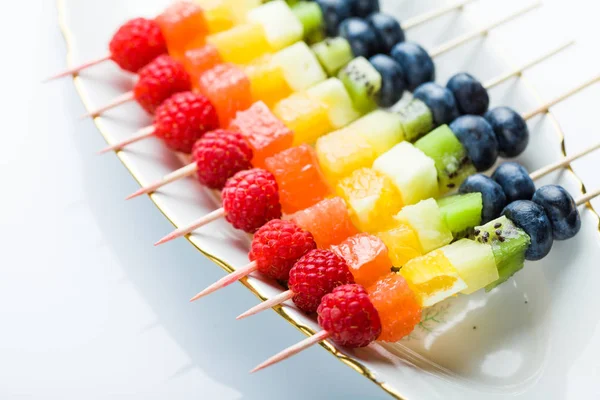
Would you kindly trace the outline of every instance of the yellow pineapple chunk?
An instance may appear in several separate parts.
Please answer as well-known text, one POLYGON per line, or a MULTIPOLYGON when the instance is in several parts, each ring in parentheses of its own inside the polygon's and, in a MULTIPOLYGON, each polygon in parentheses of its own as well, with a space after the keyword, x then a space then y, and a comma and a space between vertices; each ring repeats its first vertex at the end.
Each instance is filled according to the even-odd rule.
POLYGON ((405 224, 396 223, 396 225, 386 230, 379 232, 376 234, 384 243, 388 249, 390 259, 395 267, 402 267, 409 261, 422 255, 423 253, 416 233, 411 227, 405 224))
POLYGON ((413 259, 403 266, 399 273, 407 280, 410 287, 420 300, 423 307, 429 307, 454 295, 467 288, 467 285, 448 259, 440 249, 417 258, 413 259))
POLYGON ((332 130, 329 120, 327 105, 308 96, 305 92, 293 94, 275 105, 273 109, 274 114, 290 129, 294 132, 294 146, 305 143, 309 144, 314 142, 317 138, 332 130))

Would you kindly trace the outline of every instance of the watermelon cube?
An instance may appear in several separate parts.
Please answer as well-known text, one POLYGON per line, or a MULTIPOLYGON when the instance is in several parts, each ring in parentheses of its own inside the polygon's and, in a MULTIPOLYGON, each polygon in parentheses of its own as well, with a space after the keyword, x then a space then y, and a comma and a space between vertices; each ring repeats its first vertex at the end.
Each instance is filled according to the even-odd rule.
POLYGON ((190 75, 193 87, 198 87, 199 79, 205 72, 223 62, 216 47, 209 44, 186 51, 184 55, 183 63, 186 70, 190 75))
POLYGON ((265 163, 265 159, 292 146, 293 136, 293 132, 284 125, 280 120, 275 117, 264 103, 260 102, 256 102, 247 109, 243 111, 238 112, 229 126, 230 129, 240 132, 247 140, 253 151, 253 157, 252 162, 255 167, 264 167, 265 163))
POLYGON ((304 209, 313 205, 322 200, 331 193, 323 177, 316 156, 315 151, 308 145, 304 144, 299 146, 290 148, 266 159, 265 164, 267 169, 275 176, 279 189, 280 202, 282 206, 284 213, 292 213, 304 209))
POLYGON ((217 65, 203 74, 200 78, 198 85, 198 90, 208 98, 216 108, 221 126, 228 126, 230 122, 235 116, 237 112, 248 108, 252 103, 252 98, 250 81, 244 72, 238 67, 232 64, 226 63, 217 65))

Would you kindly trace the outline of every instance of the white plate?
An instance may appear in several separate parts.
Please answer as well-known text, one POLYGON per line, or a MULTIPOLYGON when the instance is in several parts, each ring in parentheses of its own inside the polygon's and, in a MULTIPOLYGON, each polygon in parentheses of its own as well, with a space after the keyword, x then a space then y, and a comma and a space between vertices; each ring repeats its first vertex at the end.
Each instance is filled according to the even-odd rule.
MULTIPOLYGON (((426 311, 422 323, 411 336, 397 345, 389 346, 383 356, 371 349, 354 351, 338 350, 327 343, 323 346, 341 360, 397 398, 441 399, 454 398, 468 399, 516 397, 531 399, 589 398, 598 391, 600 336, 595 328, 600 318, 596 310, 600 303, 596 282, 600 282, 598 234, 598 217, 590 208, 582 211, 583 227, 581 233, 570 242, 556 242, 551 254, 542 262, 530 263, 513 279, 492 292, 454 298, 426 311)), ((566 39, 566 33, 549 24, 557 14, 541 9, 494 31, 484 39, 476 40, 436 60, 438 81, 444 83, 454 72, 467 70, 485 81, 566 39)), ((168 0, 143 0, 91 2, 60 0, 61 24, 69 45, 71 64, 90 59, 106 51, 107 40, 119 23, 135 15, 156 15, 168 0)), ((558 121, 569 126, 567 137, 570 152, 593 142, 593 135, 585 135, 581 129, 593 127, 592 89, 552 109, 554 113, 530 121, 531 143, 519 160, 532 171, 560 158, 566 148, 558 121)), ((524 112, 593 74, 592 60, 584 63, 585 50, 575 48, 527 72, 523 79, 514 79, 491 91, 493 105, 509 105, 524 112)), ((408 32, 410 38, 430 48, 521 6, 521 1, 481 0, 464 10, 408 32)), ((191 178, 171 185, 151 196, 157 206, 174 225, 180 226, 216 208, 215 197, 191 178)), ((190 240, 201 252, 228 271, 247 262, 248 239, 222 221, 193 234, 190 240)), ((146 140, 117 155, 140 184, 147 184, 182 165, 181 160, 154 140, 146 140)), ((88 71, 75 81, 86 107, 91 110, 131 87, 133 78, 108 63, 88 71)), ((96 125, 109 143, 128 137, 131 132, 150 123, 150 118, 133 104, 110 112, 105 118, 97 118, 96 125)), ((444 1, 387 0, 383 2, 383 10, 399 15, 411 16, 440 6, 444 1)), ((290 323, 308 334, 317 329, 316 322, 287 306, 278 312, 290 323)), ((577 196, 581 193, 581 182, 572 172, 556 172, 539 183, 560 183, 577 196)), ((252 277, 244 284, 261 298, 270 297, 282 290, 270 282, 252 277)), ((589 158, 576 164, 591 182, 600 183, 593 171, 589 158)))

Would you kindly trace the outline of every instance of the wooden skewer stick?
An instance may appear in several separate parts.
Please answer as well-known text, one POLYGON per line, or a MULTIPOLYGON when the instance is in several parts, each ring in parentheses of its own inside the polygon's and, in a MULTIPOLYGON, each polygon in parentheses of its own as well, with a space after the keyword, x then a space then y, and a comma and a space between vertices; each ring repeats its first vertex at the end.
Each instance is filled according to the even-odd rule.
POLYGON ((598 189, 585 195, 576 201, 576 205, 579 206, 580 206, 587 203, 594 198, 600 195, 600 189, 598 189))
POLYGON ((600 142, 570 156, 568 156, 550 165, 541 168, 534 172, 530 174, 530 178, 534 181, 554 171, 567 166, 572 162, 600 148, 600 142))
POLYGON ((592 78, 582 83, 561 95, 550 101, 527 113, 522 114, 523 119, 528 120, 540 114, 548 112, 551 107, 561 102, 567 98, 572 96, 577 93, 600 80, 600 73, 592 78))
POLYGON ((430 52, 430 57, 434 58, 442 54, 452 50, 480 36, 486 35, 493 29, 518 17, 542 5, 541 1, 537 1, 515 12, 508 15, 472 32, 467 33, 436 48, 430 52))
POLYGON ((94 118, 99 115, 113 108, 126 103, 130 101, 134 100, 135 96, 133 91, 129 91, 112 100, 111 102, 99 108, 85 114, 80 117, 83 119, 90 117, 94 118))
POLYGON ((155 129, 153 125, 141 129, 131 137, 118 143, 111 145, 99 151, 99 155, 111 151, 116 150, 120 150, 124 147, 128 145, 142 140, 150 137, 154 135, 155 129))
POLYGON ((70 75, 78 74, 82 70, 109 60, 111 59, 111 55, 109 54, 100 58, 90 61, 57 74, 46 79, 42 82, 44 83, 63 77, 70 75))
POLYGON ((455 3, 443 6, 435 10, 430 11, 412 18, 408 19, 401 23, 401 27, 404 31, 413 28, 449 13, 454 11, 463 9, 466 5, 477 0, 463 0, 455 3))
POLYGON ((256 314, 262 311, 267 309, 272 308, 289 300, 293 298, 294 294, 293 290, 287 290, 255 306, 240 315, 235 319, 239 320, 256 314))
POLYGON ((159 188, 167 184, 194 174, 197 170, 197 163, 193 162, 163 177, 162 179, 140 189, 131 195, 127 196, 126 200, 134 198, 144 194, 150 193, 155 191, 159 188))
POLYGON ((182 228, 177 229, 155 243, 155 246, 165 243, 169 241, 186 235, 199 228, 216 220, 225 216, 225 211, 222 207, 202 217, 197 220, 192 224, 182 228))
POLYGON ((490 89, 506 81, 511 78, 516 76, 520 76, 524 71, 557 54, 568 47, 574 44, 576 42, 574 40, 570 40, 542 54, 536 58, 526 62, 512 70, 500 75, 500 76, 493 78, 483 84, 486 89, 490 89))
POLYGON ((243 267, 238 269, 230 274, 227 275, 200 292, 190 299, 190 303, 197 300, 222 288, 223 288, 247 276, 258 269, 258 265, 256 261, 253 261, 243 267))
POLYGON ((330 337, 330 332, 323 330, 301 341, 266 360, 266 361, 260 364, 250 371, 250 373, 254 373, 258 371, 266 368, 290 357, 312 346, 313 345, 325 340, 330 337))

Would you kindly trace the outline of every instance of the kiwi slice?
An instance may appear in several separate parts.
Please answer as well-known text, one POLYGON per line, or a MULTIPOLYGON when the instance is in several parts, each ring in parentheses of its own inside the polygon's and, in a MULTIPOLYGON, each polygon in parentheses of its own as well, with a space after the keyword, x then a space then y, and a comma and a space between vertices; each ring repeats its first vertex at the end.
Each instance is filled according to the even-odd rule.
POLYGON ((470 193, 448 196, 437 200, 437 204, 448 227, 455 237, 465 231, 480 224, 481 222, 481 213, 483 205, 481 192, 470 193))
POLYGON ((308 38, 314 39, 314 36, 322 36, 324 26, 323 15, 321 9, 317 3, 303 1, 292 5, 292 11, 297 18, 302 23, 305 41, 308 38))
POLYGON ((482 226, 476 227, 473 233, 473 239, 481 243, 487 244, 491 245, 499 275, 498 280, 486 286, 486 291, 489 291, 506 281, 519 270, 523 268, 525 259, 525 253, 531 242, 530 238, 525 231, 519 228, 510 220, 504 216, 502 216, 482 226))
POLYGON ((338 73, 338 77, 343 83, 351 97, 355 108, 364 114, 377 108, 377 104, 375 99, 381 88, 382 82, 382 78, 380 74, 365 57, 356 57, 338 73))
POLYGON ((434 127, 432 114, 428 106, 420 100, 416 99, 413 99, 398 112, 401 118, 403 128, 406 133, 406 140, 413 142, 431 131, 434 127))
POLYGON ((337 37, 330 39, 326 39, 312 46, 312 49, 322 66, 329 76, 335 76, 341 68, 348 64, 354 57, 349 43, 344 37, 337 37))
POLYGON ((418 140, 414 145, 434 160, 438 175, 438 183, 441 195, 456 188, 469 176, 476 173, 476 169, 468 157, 466 150, 454 134, 447 125, 442 125, 418 140))

